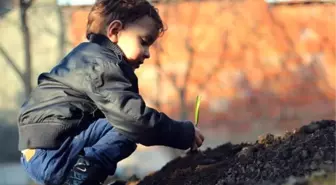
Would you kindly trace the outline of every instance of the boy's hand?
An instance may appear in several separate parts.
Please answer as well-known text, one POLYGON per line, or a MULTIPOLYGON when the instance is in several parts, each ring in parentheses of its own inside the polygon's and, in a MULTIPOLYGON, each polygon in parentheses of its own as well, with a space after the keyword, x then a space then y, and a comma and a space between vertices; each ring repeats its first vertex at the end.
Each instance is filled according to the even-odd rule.
POLYGON ((198 149, 203 143, 204 139, 204 137, 199 128, 195 127, 195 137, 194 142, 191 148, 192 151, 194 151, 198 149))

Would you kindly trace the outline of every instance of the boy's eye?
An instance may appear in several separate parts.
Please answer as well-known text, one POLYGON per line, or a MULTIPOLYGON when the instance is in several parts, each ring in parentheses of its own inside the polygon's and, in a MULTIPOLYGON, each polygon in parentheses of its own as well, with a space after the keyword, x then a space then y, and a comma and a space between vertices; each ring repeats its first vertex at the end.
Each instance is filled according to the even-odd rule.
POLYGON ((150 45, 148 41, 143 38, 140 37, 140 41, 141 45, 149 46, 150 45))

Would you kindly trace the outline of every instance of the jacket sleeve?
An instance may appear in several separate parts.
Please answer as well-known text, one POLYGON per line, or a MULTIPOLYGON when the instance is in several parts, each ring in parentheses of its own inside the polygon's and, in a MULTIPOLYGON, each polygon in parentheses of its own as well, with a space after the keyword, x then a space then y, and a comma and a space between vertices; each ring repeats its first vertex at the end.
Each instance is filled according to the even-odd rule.
POLYGON ((98 108, 102 111, 109 122, 119 131, 135 142, 140 143, 146 146, 157 145, 162 145, 180 149, 187 149, 191 146, 194 139, 194 126, 192 122, 177 121, 170 118, 165 114, 147 106, 146 105, 142 97, 135 91, 130 79, 127 76, 120 66, 125 64, 109 62, 108 63, 99 61, 91 66, 87 91, 87 95, 94 101, 98 108))

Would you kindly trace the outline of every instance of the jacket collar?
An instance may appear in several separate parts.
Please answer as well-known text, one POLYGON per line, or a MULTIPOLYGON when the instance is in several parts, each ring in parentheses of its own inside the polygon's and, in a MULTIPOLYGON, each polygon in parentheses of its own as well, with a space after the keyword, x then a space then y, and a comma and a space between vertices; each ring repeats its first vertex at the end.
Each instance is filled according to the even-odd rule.
POLYGON ((111 50, 117 55, 118 59, 122 60, 124 56, 124 54, 120 48, 115 44, 108 39, 105 35, 99 34, 91 34, 89 37, 89 41, 93 43, 95 43, 99 45, 107 48, 111 50))

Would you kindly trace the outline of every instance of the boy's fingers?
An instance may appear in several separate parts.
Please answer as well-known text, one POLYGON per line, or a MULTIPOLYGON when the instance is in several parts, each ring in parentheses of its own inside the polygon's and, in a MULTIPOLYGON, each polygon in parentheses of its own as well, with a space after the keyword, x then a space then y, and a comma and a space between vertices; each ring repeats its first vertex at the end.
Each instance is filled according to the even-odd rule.
POLYGON ((204 141, 204 137, 201 133, 200 136, 200 137, 202 141, 204 141))
POLYGON ((197 136, 196 139, 196 143, 198 147, 202 145, 203 141, 200 137, 197 136))
POLYGON ((199 128, 196 127, 195 129, 196 131, 196 136, 200 137, 201 140, 204 141, 204 137, 202 133, 200 132, 199 128))

